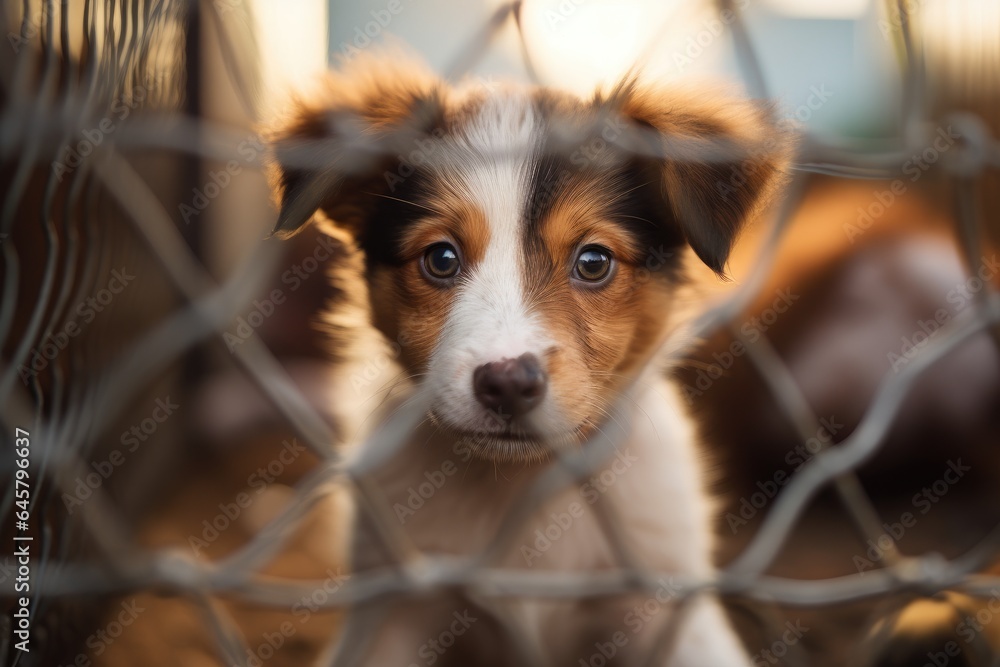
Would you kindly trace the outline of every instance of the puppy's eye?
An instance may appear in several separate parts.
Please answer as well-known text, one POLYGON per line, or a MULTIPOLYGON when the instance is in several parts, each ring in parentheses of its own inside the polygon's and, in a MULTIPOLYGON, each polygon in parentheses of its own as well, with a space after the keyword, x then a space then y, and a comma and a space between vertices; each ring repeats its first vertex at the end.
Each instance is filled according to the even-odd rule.
POLYGON ((582 249, 576 260, 574 271, 577 278, 589 282, 598 282, 606 278, 612 269, 612 260, 610 251, 600 246, 589 246, 582 249))
POLYGON ((458 274, 460 267, 460 262, 457 251, 452 245, 445 243, 439 243, 428 248, 424 255, 423 266, 429 277, 440 280, 447 280, 458 274))

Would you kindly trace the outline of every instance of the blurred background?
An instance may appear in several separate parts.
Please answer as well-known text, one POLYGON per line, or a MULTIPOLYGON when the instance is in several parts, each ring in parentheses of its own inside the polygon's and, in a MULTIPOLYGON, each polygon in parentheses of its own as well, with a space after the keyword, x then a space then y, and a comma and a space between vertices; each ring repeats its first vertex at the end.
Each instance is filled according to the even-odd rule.
POLYGON ((276 0, 7 0, 2 11, 0 151, 0 398, 4 445, 2 545, 16 533, 14 428, 31 432, 32 651, 17 651, 14 548, 0 552, 3 601, 0 659, 17 665, 313 665, 333 641, 350 584, 344 527, 336 519, 350 490, 336 474, 334 452, 366 410, 357 395, 336 391, 324 310, 352 309, 355 297, 325 275, 356 260, 337 242, 312 229, 285 243, 266 238, 276 217, 263 171, 265 127, 283 114, 292 95, 308 96, 323 71, 375 48, 400 49, 452 79, 533 81, 586 94, 641 63, 646 77, 679 84, 709 81, 753 97, 774 99, 780 119, 804 134, 787 198, 744 235, 718 297, 736 304, 726 325, 716 328, 676 374, 707 439, 719 505, 720 565, 731 563, 762 538, 776 551, 765 575, 782 595, 745 591, 726 600, 756 664, 920 666, 954 643, 947 665, 991 665, 1000 657, 1000 623, 993 624, 1000 546, 1000 330, 998 320, 1000 193, 1000 5, 991 0, 524 1, 276 0), (878 448, 808 503, 781 544, 761 531, 791 477, 820 451, 878 432, 878 448), (809 628, 793 645, 781 639, 788 623, 809 628))

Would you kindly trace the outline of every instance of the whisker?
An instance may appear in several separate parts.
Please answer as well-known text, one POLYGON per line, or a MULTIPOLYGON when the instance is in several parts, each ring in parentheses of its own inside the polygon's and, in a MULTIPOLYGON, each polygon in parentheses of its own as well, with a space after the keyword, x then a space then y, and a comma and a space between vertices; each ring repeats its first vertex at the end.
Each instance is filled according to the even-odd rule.
POLYGON ((423 209, 429 212, 436 214, 439 212, 427 206, 411 201, 379 193, 366 192, 363 194, 367 194, 373 196, 395 201, 412 206, 423 209))
POLYGON ((636 216, 624 214, 616 214, 612 217, 620 219, 630 219, 635 220, 646 223, 652 226, 655 226, 655 223, 647 219, 636 216))
MULTIPOLYGON (((421 391, 415 391, 412 395, 407 397, 387 415, 381 416, 379 422, 382 424, 388 424, 396 414, 410 406, 414 402, 423 398, 421 391)), ((381 408, 384 405, 386 398, 381 403, 372 410, 360 423, 355 434, 355 439, 363 430, 365 425, 381 408)))

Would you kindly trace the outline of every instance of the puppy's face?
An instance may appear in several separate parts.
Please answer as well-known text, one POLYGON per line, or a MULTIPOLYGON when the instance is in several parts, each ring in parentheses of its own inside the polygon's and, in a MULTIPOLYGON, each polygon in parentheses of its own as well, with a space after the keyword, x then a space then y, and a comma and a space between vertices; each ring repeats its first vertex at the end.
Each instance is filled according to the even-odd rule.
POLYGON ((327 102, 303 109, 276 144, 282 202, 281 230, 293 230, 318 211, 353 234, 366 256, 373 315, 378 328, 400 345, 408 371, 419 373, 432 397, 431 419, 464 439, 484 458, 526 461, 544 456, 551 448, 579 442, 601 423, 616 393, 672 325, 672 296, 678 283, 681 252, 689 244, 705 262, 720 272, 736 232, 775 178, 781 147, 759 109, 666 98, 624 85, 606 100, 585 101, 547 91, 515 89, 454 91, 423 77, 370 65, 366 71, 333 80, 327 102))

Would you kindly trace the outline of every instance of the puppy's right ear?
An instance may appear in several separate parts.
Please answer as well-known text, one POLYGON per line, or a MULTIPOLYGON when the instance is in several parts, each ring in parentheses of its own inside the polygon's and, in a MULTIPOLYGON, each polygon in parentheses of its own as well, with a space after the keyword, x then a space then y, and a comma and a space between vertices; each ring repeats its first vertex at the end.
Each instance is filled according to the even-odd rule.
POLYGON ((786 181, 795 147, 795 137, 776 120, 772 105, 715 94, 710 90, 679 90, 644 84, 631 77, 619 84, 609 100, 610 107, 630 122, 624 138, 638 155, 653 153, 652 170, 660 181, 659 192, 665 209, 668 229, 685 240, 699 258, 718 275, 723 276, 727 259, 739 233, 758 212, 765 208, 786 181))
POLYGON ((272 132, 270 178, 280 211, 273 233, 283 237, 295 234, 320 211, 336 226, 345 229, 357 238, 375 196, 389 187, 385 172, 392 173, 398 154, 412 152, 414 142, 442 122, 444 85, 432 75, 397 58, 389 60, 369 58, 357 61, 343 72, 329 74, 321 93, 308 100, 299 100, 286 123, 272 132))

